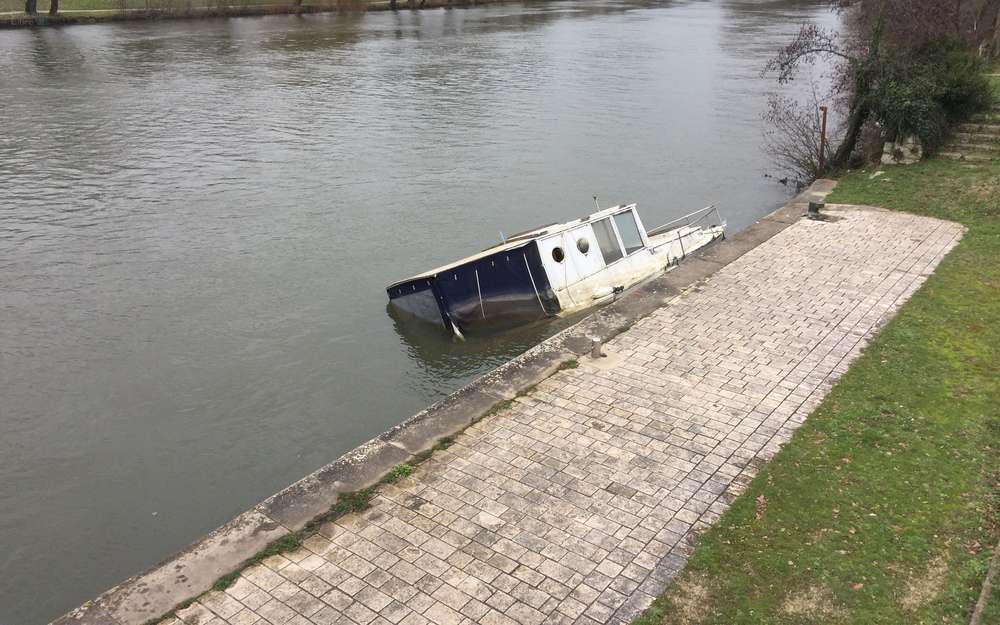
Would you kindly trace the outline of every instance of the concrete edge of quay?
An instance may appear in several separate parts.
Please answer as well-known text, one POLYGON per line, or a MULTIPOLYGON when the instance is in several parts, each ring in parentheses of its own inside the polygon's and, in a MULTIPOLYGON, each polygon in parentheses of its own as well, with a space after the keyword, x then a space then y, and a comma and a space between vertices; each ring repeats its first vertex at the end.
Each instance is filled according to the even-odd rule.
POLYGON ((274 540, 305 527, 312 520, 327 512, 339 494, 369 487, 396 466, 433 447, 442 438, 461 432, 499 403, 511 399, 553 374, 561 364, 591 351, 591 337, 607 339, 622 332, 690 286, 695 285, 804 217, 809 201, 822 201, 837 184, 831 180, 819 180, 798 196, 744 230, 690 256, 675 269, 632 288, 621 297, 438 402, 258 504, 171 557, 130 578, 56 620, 50 625, 141 625, 155 620, 209 590, 217 579, 234 570, 274 540))

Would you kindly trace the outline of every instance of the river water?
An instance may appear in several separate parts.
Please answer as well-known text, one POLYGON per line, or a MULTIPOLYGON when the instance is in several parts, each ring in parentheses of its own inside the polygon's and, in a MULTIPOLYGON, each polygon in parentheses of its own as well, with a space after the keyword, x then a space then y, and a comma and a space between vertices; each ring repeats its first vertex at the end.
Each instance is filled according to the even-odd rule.
POLYGON ((0 625, 39 625, 181 548, 254 503, 405 418, 560 327, 554 323, 461 345, 439 337, 401 335, 386 314, 384 284, 491 245, 500 235, 589 213, 595 192, 603 204, 637 200, 648 227, 716 201, 737 230, 785 201, 790 191, 762 175, 771 169, 760 147, 765 93, 775 86, 757 75, 764 61, 806 21, 834 22, 820 2, 728 0, 631 3, 607 0, 494 5, 468 9, 128 23, 0 32, 0 581, 0 625))

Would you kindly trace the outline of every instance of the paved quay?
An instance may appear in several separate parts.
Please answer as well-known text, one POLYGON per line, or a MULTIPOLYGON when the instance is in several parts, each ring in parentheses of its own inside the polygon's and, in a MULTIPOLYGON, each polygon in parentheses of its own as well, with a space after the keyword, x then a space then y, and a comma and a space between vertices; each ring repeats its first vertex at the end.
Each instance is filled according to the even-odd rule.
POLYGON ((475 423, 406 479, 381 490, 368 511, 329 523, 294 552, 272 557, 248 569, 225 592, 211 592, 162 623, 166 625, 378 625, 627 624, 662 591, 687 560, 693 534, 715 521, 747 484, 759 466, 777 452, 884 323, 920 285, 962 235, 962 226, 944 221, 861 207, 829 206, 830 221, 799 220, 676 297, 606 344, 607 358, 560 371, 504 409, 475 423))

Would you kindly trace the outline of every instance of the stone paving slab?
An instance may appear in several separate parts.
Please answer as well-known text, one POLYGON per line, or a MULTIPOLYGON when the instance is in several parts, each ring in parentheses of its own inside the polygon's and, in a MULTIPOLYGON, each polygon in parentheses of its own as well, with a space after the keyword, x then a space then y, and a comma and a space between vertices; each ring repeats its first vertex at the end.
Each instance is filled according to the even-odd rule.
POLYGON ((244 571, 229 590, 207 594, 163 625, 382 625, 623 624, 643 610, 685 564, 693 534, 716 520, 764 462, 777 452, 887 319, 915 291, 964 232, 958 224, 875 209, 830 206, 831 221, 799 221, 717 272, 710 280, 688 290, 608 343, 609 362, 560 371, 507 409, 477 422, 405 480, 381 490, 368 511, 326 524, 297 551, 271 558, 244 571))

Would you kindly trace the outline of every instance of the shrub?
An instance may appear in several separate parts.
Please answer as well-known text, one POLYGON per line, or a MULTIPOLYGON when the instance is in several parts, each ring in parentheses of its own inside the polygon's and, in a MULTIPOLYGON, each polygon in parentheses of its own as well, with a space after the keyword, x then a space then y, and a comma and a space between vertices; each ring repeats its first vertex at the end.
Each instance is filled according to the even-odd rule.
POLYGON ((991 86, 985 74, 985 64, 960 42, 953 40, 938 40, 918 47, 908 54, 895 56, 887 60, 871 94, 873 114, 890 139, 912 135, 918 137, 929 152, 943 144, 951 125, 989 107, 992 101, 991 86))

